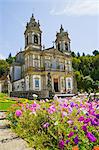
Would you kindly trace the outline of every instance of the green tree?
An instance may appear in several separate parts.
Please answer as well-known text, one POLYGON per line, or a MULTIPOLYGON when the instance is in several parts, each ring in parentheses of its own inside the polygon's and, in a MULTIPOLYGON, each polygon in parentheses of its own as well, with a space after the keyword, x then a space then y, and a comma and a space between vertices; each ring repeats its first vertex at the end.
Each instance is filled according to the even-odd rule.
POLYGON ((12 63, 15 59, 15 57, 12 57, 11 52, 6 60, 9 64, 13 64, 12 63))
POLYGON ((93 56, 92 66, 92 70, 90 74, 94 81, 98 80, 99 82, 99 55, 95 55, 97 56, 93 56))
POLYGON ((77 57, 80 57, 80 53, 78 51, 77 53, 77 57))
POLYGON ((72 63, 73 67, 76 71, 79 70, 79 66, 81 62, 81 60, 76 57, 75 57, 72 59, 72 63))
POLYGON ((73 52, 71 52, 71 56, 74 57, 76 57, 76 54, 73 52))
POLYGON ((83 52, 82 56, 85 56, 85 53, 83 52))
MULTIPOLYGON (((83 53, 83 56, 75 57, 72 58, 72 65, 74 69, 75 73, 76 71, 77 86, 79 90, 81 89, 86 90, 84 87, 85 82, 83 84, 82 81, 80 80, 80 76, 83 81, 82 77, 90 76, 94 82, 99 81, 99 54, 96 55, 95 53, 95 56, 86 55, 85 57, 83 53)), ((89 84, 88 90, 90 88, 91 88, 93 87, 89 84)), ((86 77, 84 80, 85 81, 86 77)))
POLYGON ((93 53, 94 56, 99 55, 99 51, 98 50, 94 50, 93 53))
POLYGON ((9 64, 5 61, 7 60, 0 60, 0 77, 3 76, 3 75, 8 73, 9 69, 9 64))
POLYGON ((94 81, 93 80, 90 76, 85 76, 83 79, 83 87, 84 91, 86 91, 87 92, 92 91, 94 81))
POLYGON ((78 90, 81 90, 83 85, 83 81, 82 83, 83 79, 83 75, 78 71, 75 71, 75 77, 77 82, 77 86, 78 90))

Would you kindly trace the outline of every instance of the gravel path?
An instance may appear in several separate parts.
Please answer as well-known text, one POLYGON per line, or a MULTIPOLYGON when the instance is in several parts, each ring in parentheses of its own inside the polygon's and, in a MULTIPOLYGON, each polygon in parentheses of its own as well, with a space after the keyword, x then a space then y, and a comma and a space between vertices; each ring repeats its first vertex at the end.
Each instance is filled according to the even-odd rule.
POLYGON ((5 120, 5 116, 4 112, 0 112, 0 150, 34 150, 33 148, 29 148, 27 144, 23 139, 19 138, 16 134, 12 132, 10 128, 8 128, 8 122, 9 121, 5 120))

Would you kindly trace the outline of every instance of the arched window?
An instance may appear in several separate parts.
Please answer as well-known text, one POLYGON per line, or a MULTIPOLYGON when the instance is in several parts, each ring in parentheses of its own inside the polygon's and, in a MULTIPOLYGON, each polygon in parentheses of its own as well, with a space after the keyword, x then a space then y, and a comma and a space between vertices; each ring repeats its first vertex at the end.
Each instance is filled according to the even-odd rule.
POLYGON ((39 88, 39 78, 36 77, 35 80, 35 88, 39 88))
POLYGON ((72 80, 68 79, 68 88, 71 88, 71 81, 72 80))
POLYGON ((69 44, 65 43, 65 50, 69 51, 68 50, 68 45, 69 44))
POLYGON ((60 43, 58 43, 58 50, 60 50, 60 43))
POLYGON ((37 44, 38 44, 38 36, 36 35, 34 35, 34 43, 37 44))
POLYGON ((28 45, 28 36, 26 36, 26 45, 28 45))

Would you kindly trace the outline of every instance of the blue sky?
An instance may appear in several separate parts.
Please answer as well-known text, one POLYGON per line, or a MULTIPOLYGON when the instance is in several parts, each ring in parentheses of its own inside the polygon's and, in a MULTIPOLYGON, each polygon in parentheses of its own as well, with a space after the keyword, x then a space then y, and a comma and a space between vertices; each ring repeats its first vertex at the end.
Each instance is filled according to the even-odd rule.
POLYGON ((54 41, 55 40, 56 32, 59 31, 60 25, 62 24, 64 28, 64 30, 68 31, 69 35, 71 39, 71 50, 75 52, 81 52, 79 53, 85 52, 85 54, 92 54, 92 50, 98 49, 99 51, 99 0, 0 0, 0 58, 7 58, 10 52, 14 55, 21 49, 24 49, 24 33, 26 24, 29 20, 33 12, 35 17, 35 19, 40 21, 41 29, 43 31, 42 36, 42 45, 45 45, 46 48, 52 46, 52 41, 54 41))

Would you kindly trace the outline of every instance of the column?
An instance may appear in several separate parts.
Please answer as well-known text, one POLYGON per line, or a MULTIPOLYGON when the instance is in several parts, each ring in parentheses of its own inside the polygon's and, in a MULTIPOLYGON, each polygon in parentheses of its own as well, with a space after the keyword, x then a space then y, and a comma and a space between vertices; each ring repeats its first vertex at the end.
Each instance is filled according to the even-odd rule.
POLYGON ((29 80, 29 90, 33 90, 33 77, 34 76, 30 75, 29 80))
POLYGON ((38 33, 38 45, 40 45, 40 35, 38 33))
POLYGON ((34 44, 34 33, 32 33, 32 44, 34 44))

